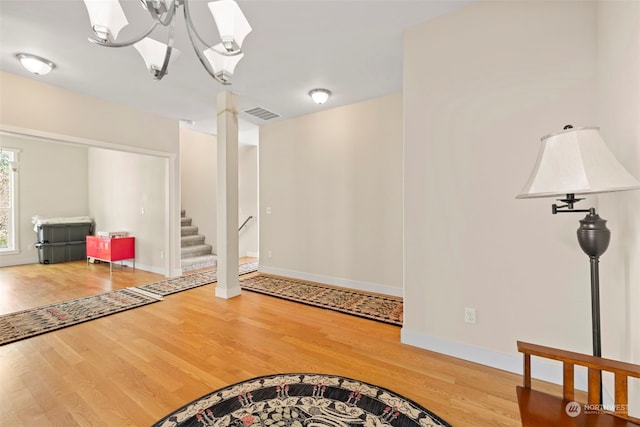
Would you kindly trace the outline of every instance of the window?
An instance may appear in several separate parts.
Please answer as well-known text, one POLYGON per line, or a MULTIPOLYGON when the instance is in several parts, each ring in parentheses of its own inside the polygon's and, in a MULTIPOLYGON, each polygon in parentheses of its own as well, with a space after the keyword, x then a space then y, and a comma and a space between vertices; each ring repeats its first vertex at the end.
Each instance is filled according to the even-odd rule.
POLYGON ((16 202, 17 196, 17 174, 18 150, 4 148, 0 148, 0 253, 17 251, 17 230, 15 220, 17 216, 17 206, 16 202))

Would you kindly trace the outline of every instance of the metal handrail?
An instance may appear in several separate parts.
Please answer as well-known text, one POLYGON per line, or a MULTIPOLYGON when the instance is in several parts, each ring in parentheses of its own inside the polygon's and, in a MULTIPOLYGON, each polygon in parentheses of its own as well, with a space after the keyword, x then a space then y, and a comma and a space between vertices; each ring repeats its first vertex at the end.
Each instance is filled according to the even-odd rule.
POLYGON ((239 228, 238 231, 241 231, 245 226, 253 217, 254 216, 249 216, 242 224, 239 228))

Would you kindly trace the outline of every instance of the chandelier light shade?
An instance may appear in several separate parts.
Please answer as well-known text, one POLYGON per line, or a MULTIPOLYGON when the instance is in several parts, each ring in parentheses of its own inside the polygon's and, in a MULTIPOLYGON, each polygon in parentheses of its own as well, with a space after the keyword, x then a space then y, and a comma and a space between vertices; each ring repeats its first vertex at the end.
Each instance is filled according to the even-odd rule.
POLYGON ((211 66, 217 79, 224 82, 227 82, 233 74, 237 65, 244 55, 243 53, 231 56, 227 56, 220 53, 220 49, 224 49, 223 44, 221 43, 211 48, 205 50, 204 54, 211 66))
POLYGON ((41 75, 45 75, 55 68, 55 64, 47 59, 35 55, 24 53, 19 53, 15 55, 25 69, 30 72, 34 74, 41 75))
POLYGON ((317 104, 323 104, 327 102, 331 95, 330 91, 326 89, 314 89, 309 92, 309 94, 313 101, 317 104))
POLYGON ((563 196, 567 194, 587 194, 629 190, 640 188, 640 184, 617 160, 608 148, 602 138, 597 127, 571 128, 543 137, 539 155, 530 178, 517 198, 529 198, 563 196))
POLYGON ((245 37, 253 30, 236 2, 232 0, 220 0, 208 3, 209 8, 214 18, 222 44, 226 50, 230 52, 241 49, 245 37))
MULTIPOLYGON (((155 76, 156 73, 160 73, 165 65, 164 62, 167 57, 166 55, 167 45, 163 43, 147 37, 133 45, 135 49, 139 52, 143 59, 148 70, 155 76)), ((174 61, 180 54, 179 49, 172 48, 170 59, 170 62, 174 61)))
POLYGON ((126 26, 128 22, 121 6, 117 1, 93 0, 84 0, 90 19, 92 30, 100 40, 111 42, 115 41, 121 29, 126 26))
POLYGON ((187 32, 192 46, 201 64, 212 77, 224 85, 228 84, 237 64, 243 56, 241 48, 246 36, 253 30, 235 0, 220 0, 209 2, 208 6, 216 24, 220 39, 219 43, 208 43, 199 34, 193 24, 189 7, 190 0, 140 0, 152 19, 150 26, 136 37, 121 42, 117 39, 119 31, 129 23, 118 0, 84 0, 90 19, 92 30, 95 36, 88 39, 93 43, 107 47, 125 47, 134 46, 142 56, 148 69, 155 79, 161 79, 167 74, 172 55, 177 56, 180 52, 173 47, 175 28, 179 7, 183 8, 187 32), (168 35, 165 43, 149 38, 159 24, 168 28, 168 35))

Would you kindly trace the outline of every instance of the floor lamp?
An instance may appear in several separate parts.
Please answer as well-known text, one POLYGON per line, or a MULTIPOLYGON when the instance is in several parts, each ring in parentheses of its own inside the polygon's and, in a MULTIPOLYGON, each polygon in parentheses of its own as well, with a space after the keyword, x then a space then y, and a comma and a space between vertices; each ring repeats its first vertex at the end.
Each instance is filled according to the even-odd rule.
POLYGON ((574 204, 580 201, 576 196, 588 194, 640 189, 640 183, 626 171, 610 151, 601 137, 597 127, 577 128, 567 125, 562 131, 543 137, 537 161, 527 183, 517 198, 565 197, 557 199, 562 205, 552 204, 552 213, 587 212, 585 218, 581 220, 577 235, 580 246, 590 258, 592 314, 593 356, 601 357, 600 305, 598 259, 607 249, 610 239, 610 232, 606 226, 606 221, 596 214, 595 208, 585 209, 574 209, 574 204))

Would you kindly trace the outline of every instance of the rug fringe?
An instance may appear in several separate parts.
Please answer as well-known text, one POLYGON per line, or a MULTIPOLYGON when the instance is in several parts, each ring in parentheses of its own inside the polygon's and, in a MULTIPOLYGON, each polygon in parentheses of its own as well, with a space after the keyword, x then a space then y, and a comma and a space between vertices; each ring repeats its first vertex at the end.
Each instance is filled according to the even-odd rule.
POLYGON ((163 296, 158 294, 141 289, 137 287, 128 287, 127 290, 134 292, 147 297, 155 299, 159 301, 161 301, 165 298, 163 296))

